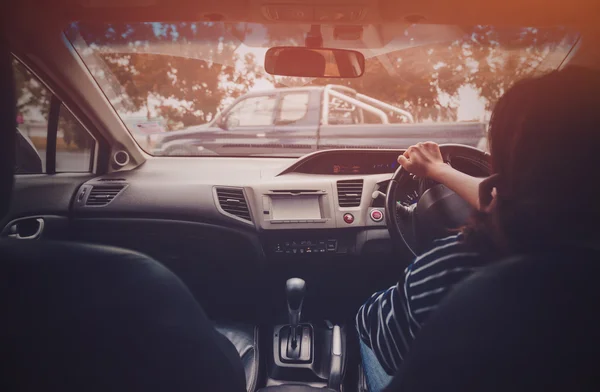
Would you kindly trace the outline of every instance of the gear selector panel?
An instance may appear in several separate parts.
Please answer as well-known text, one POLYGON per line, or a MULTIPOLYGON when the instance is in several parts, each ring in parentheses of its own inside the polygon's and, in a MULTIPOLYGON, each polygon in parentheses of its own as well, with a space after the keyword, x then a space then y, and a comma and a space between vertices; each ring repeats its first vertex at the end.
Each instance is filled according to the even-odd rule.
POLYGON ((288 326, 283 326, 279 332, 279 353, 281 361, 287 363, 310 363, 312 360, 312 326, 308 324, 302 324, 295 328, 288 326), (297 337, 295 346, 293 343, 293 339, 289 336, 293 329, 297 336, 297 337))

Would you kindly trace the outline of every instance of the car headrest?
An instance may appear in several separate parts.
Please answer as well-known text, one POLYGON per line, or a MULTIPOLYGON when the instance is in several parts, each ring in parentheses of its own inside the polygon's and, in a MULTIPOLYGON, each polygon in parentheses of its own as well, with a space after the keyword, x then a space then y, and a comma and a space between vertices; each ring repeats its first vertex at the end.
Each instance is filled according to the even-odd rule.
POLYGON ((407 392, 442 391, 494 391, 529 392, 553 390, 600 390, 600 384, 598 359, 600 355, 600 322, 597 314, 600 295, 600 251, 572 249, 558 252, 520 256, 486 267, 456 287, 436 311, 420 332, 400 370, 386 390, 407 392))
POLYGON ((12 192, 14 170, 15 154, 16 105, 14 76, 12 72, 11 57, 10 51, 7 43, 1 35, 0 37, 0 219, 7 213, 12 192))

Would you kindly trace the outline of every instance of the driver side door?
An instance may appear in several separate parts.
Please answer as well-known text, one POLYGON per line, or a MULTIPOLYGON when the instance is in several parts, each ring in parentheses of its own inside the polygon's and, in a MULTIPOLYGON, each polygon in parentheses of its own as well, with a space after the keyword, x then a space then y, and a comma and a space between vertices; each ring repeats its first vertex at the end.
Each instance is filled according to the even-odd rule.
POLYGON ((220 155, 266 155, 274 153, 274 148, 268 141, 270 135, 273 131, 277 94, 273 94, 257 95, 244 98, 237 102, 226 114, 224 120, 225 129, 220 130, 215 141, 215 150, 220 155))

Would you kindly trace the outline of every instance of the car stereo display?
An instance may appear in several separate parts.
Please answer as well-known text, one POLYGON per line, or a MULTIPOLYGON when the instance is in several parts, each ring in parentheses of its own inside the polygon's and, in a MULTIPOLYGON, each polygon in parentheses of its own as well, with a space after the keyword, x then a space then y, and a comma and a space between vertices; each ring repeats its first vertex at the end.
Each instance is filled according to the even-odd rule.
POLYGON ((299 196, 277 197, 271 197, 271 219, 275 221, 292 221, 317 220, 322 218, 320 205, 319 202, 319 196, 313 195, 297 195, 299 196))

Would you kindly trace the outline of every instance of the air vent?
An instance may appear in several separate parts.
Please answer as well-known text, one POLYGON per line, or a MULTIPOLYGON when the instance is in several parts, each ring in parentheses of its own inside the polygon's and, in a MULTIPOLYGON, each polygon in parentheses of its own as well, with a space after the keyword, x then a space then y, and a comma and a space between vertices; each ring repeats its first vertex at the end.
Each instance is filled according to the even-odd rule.
POLYGON ((103 178, 98 181, 105 182, 114 182, 125 181, 125 179, 123 178, 103 178))
POLYGON ((86 206, 103 206, 109 203, 124 189, 124 185, 102 185, 100 186, 93 186, 93 187, 86 201, 86 206))
POLYGON ((359 180, 343 180, 337 182, 338 202, 340 207, 356 207, 360 206, 363 186, 363 180, 361 179, 359 180))
POLYGON ((216 193, 219 205, 224 212, 239 218, 245 221, 251 222, 252 220, 245 196, 242 188, 216 188, 216 193))

